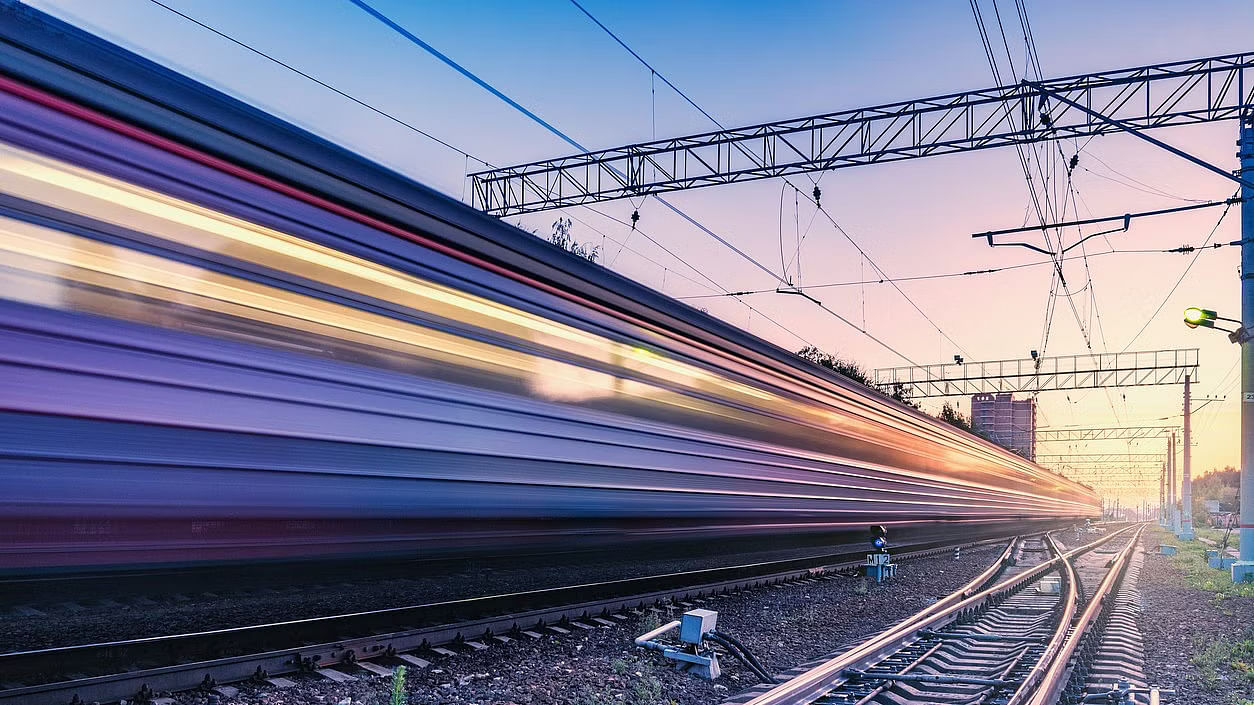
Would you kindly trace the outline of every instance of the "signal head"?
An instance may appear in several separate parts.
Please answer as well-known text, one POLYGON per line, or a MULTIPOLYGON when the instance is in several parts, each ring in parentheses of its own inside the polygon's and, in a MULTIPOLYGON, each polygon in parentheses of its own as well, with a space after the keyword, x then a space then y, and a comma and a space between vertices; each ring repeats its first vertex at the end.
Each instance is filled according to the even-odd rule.
POLYGON ((881 525, 874 525, 869 528, 872 536, 871 541, 872 547, 878 552, 886 552, 888 544, 887 531, 885 527, 881 525))

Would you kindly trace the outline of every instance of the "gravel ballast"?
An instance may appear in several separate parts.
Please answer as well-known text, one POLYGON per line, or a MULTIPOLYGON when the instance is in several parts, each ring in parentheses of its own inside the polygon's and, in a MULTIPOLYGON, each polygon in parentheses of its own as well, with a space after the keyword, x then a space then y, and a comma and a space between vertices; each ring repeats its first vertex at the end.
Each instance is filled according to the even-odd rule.
POLYGON ((1143 539, 1146 557, 1140 578, 1140 587, 1144 604, 1141 626, 1146 646, 1146 672, 1152 684, 1177 690, 1166 702, 1176 705, 1243 705, 1254 697, 1254 585, 1234 585, 1223 572, 1211 569, 1204 562, 1202 545, 1196 542, 1183 542, 1157 527, 1147 530, 1143 539), (1160 556, 1159 547, 1162 542, 1180 547, 1177 556, 1160 556))
POLYGON ((138 580, 44 580, 0 585, 0 653, 237 627, 580 584, 864 550, 864 544, 775 546, 747 543, 743 546, 722 548, 702 555, 651 555, 637 551, 601 551, 506 559, 348 565, 328 567, 295 565, 289 571, 224 569, 217 573, 159 574, 138 580))
MULTIPOLYGON (((456 646, 457 656, 417 655, 432 662, 426 669, 410 669, 406 682, 407 702, 417 704, 473 703, 477 704, 550 703, 574 705, 675 703, 689 705, 717 703, 757 683, 756 677, 731 658, 722 659, 723 677, 711 683, 673 670, 661 655, 635 648, 632 638, 680 614, 685 608, 677 607, 670 612, 647 612, 612 627, 596 624, 591 630, 570 626, 568 635, 545 633, 540 639, 518 638, 506 644, 495 643, 483 650, 456 646)), ((947 555, 904 562, 897 578, 881 586, 850 576, 754 590, 707 600, 700 606, 719 611, 718 629, 741 640, 772 672, 778 673, 853 643, 904 618, 957 589, 979 573, 1002 551, 1000 545, 965 551, 961 562, 947 555)), ((392 679, 342 666, 359 680, 337 684, 313 674, 292 677, 296 685, 285 690, 257 684, 238 684, 239 693, 229 697, 188 692, 175 697, 185 705, 209 703, 216 705, 284 705, 290 703, 369 704, 390 702, 392 679)), ((389 667, 401 662, 384 659, 379 663, 389 667)))

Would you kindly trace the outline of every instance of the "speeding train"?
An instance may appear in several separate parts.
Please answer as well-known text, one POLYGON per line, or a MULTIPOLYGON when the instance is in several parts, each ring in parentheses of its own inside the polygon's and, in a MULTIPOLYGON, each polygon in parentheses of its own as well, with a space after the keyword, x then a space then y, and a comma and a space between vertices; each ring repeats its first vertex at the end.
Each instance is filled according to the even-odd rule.
POLYGON ((105 566, 401 554, 423 555, 550 545, 599 546, 711 536, 788 535, 938 523, 1016 526, 1097 516, 1098 502, 1092 490, 808 362, 780 348, 414 182, 263 112, 29 8, 5 0, 0 15, 0 570, 11 572, 105 566))

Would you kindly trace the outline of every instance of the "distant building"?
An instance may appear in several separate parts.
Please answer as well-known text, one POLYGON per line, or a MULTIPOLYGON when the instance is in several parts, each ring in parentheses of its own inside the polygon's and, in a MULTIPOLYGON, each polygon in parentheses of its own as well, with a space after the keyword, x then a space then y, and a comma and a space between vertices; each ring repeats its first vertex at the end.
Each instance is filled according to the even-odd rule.
POLYGON ((1031 460, 1035 460, 1035 440, 1036 412, 1035 399, 1015 400, 1010 393, 993 394, 987 393, 974 395, 971 401, 971 416, 973 428, 982 433, 997 443, 1031 460))

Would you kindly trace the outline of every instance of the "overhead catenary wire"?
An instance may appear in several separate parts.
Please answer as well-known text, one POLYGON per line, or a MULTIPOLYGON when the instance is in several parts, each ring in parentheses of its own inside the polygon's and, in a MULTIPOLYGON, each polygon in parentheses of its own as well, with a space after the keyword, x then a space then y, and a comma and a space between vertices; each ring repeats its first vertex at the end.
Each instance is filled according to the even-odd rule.
MULTIPOLYGON (((1036 145, 1028 145, 1026 152, 1034 157, 1029 161, 1022 146, 1016 143, 1015 148, 1026 180, 1032 204, 1035 208, 1041 231, 1055 264, 1046 305, 1039 351, 1043 357, 1046 351, 1060 287, 1079 330, 1087 350, 1096 356, 1091 336, 1074 299, 1075 294, 1084 291, 1072 292, 1063 271, 1061 255, 1065 250, 1061 228, 1056 232, 1057 246, 1052 244, 1047 222, 1060 219, 1053 205, 1059 202, 1056 163, 1051 159, 1042 167, 1043 160, 1036 150, 1036 145), (1034 165, 1041 180, 1044 205, 1043 210, 1034 185, 1030 164, 1034 165), (1051 174, 1055 192, 1051 200, 1050 190, 1051 174)), ((1025 68, 1019 78, 1026 78, 1030 67, 1040 76, 1040 64, 1025 5, 1016 0, 1016 7, 1025 41, 1025 68)), ((1000 85, 1002 81, 995 54, 979 5, 979 0, 969 0, 970 5, 990 69, 996 82, 1000 85)), ((1014 76, 1014 62, 996 0, 991 0, 1009 67, 1014 76)), ((1096 309, 1096 299, 1086 258, 1087 287, 1092 307, 1096 309)), ((1119 415, 1107 390, 1103 391, 1117 421, 1119 415)), ((1014 126, 1013 115, 1008 106, 1003 106, 1007 121, 1014 126)), ((1067 199, 1065 195, 1061 200, 1062 216, 1066 215, 1067 199)), ((1072 170, 1067 169, 1067 185, 1070 193, 1072 170)), ((1082 245, 1081 252, 1087 254, 1082 245)), ((1025 112, 1024 121, 1028 119, 1025 112)))
MULTIPOLYGON (((590 151, 560 130, 521 105, 487 82, 430 45, 362 0, 349 0, 355 5, 400 35, 429 53, 546 129, 581 152, 590 151)), ((716 240, 762 271, 786 286, 791 286, 788 281, 662 197, 655 195, 655 200, 692 225, 716 240)), ((806 296, 816 306, 900 358, 913 365, 918 365, 913 360, 879 338, 861 330, 857 325, 812 297, 806 296)))
MULTIPOLYGON (((570 0, 573 5, 653 74, 673 90, 690 105, 720 129, 726 129, 724 125, 633 49, 623 39, 597 18, 577 0, 570 0)), ((817 197, 817 183, 812 177, 811 181, 816 184, 816 192, 814 196, 804 193, 785 176, 784 182, 793 188, 795 198, 804 197, 831 222, 838 232, 848 240, 865 260, 883 277, 889 278, 887 274, 837 222, 833 216, 821 205, 821 201, 817 197)), ((963 354, 968 354, 966 350, 951 337, 902 290, 897 288, 898 293, 931 325, 963 354)), ((792 283, 788 275, 788 269, 792 262, 785 264, 783 260, 782 233, 782 211, 783 191, 781 186, 780 227, 781 266, 783 277, 775 277, 787 284, 792 283)), ((759 163, 757 156, 750 153, 737 143, 736 147, 755 163, 759 163)), ((799 251, 802 235, 798 240, 798 253, 792 261, 800 264, 799 251)), ((858 330, 866 334, 865 325, 858 330)))
MULTIPOLYGON (((516 101, 477 75, 374 8, 363 0, 348 0, 407 40, 418 46, 450 67, 501 100, 568 144, 581 152, 589 152, 588 148, 516 101)), ((743 251, 661 197, 656 197, 657 201, 682 218, 716 240, 765 273, 784 282, 780 276, 757 260, 743 251)))
MULTIPOLYGON (((387 119, 469 159, 493 168, 495 165, 402 119, 395 116, 304 71, 242 41, 221 30, 176 9, 158 0, 149 0, 154 4, 258 56, 263 58, 387 119)), ((741 304, 803 343, 810 345, 814 344, 786 326, 758 311, 742 300, 741 304)), ((662 248, 667 253, 695 271, 700 271, 668 249, 662 248)), ((726 291, 726 288, 709 279, 716 289, 726 291)), ((632 252, 643 257, 641 253, 633 249, 632 252)), ((653 244, 659 244, 651 238, 653 244)), ((655 264, 662 265, 650 259, 655 264)))
MULTIPOLYGON (((801 291, 830 288, 859 286, 943 279, 987 275, 1029 268, 1053 266, 1055 262, 1051 259, 985 269, 899 277, 890 280, 884 278, 864 279, 803 285, 794 289, 801 291)), ((1176 248, 1156 249, 1117 249, 1087 254, 1088 259, 1114 255, 1137 254, 1185 254, 1241 245, 1240 241, 1220 243, 1209 243, 1204 246, 1184 245, 1176 248)), ((691 299, 721 297, 732 295, 747 295, 771 293, 778 293, 779 289, 758 289, 716 294, 684 296, 679 299, 691 299)), ((1076 255, 1063 258, 1063 261, 1083 260, 1085 255, 1076 255)))
MULTIPOLYGON (((1232 207, 1233 201, 1229 200, 1203 244, 1196 251, 1177 280, 1145 322, 1123 347, 1121 352, 1127 351, 1144 332, 1162 310, 1183 281, 1203 251, 1205 251, 1232 207)), ((1237 198, 1240 192, 1239 190, 1233 194, 1233 199, 1237 198)))
MULTIPOLYGON (((1136 189, 1155 195, 1191 203, 1200 203, 1205 200, 1186 197, 1166 191, 1121 172, 1092 152, 1085 152, 1087 158, 1091 158, 1113 173, 1144 188, 1136 189)), ((1086 169, 1085 170, 1097 176, 1118 182, 1118 181, 1086 169)), ((1122 184, 1131 188, 1137 188, 1129 184, 1122 184)))
POLYGON ((149 0, 154 4, 248 51, 307 79, 348 100, 467 158, 492 168, 497 168, 493 164, 406 121, 356 97, 292 65, 281 60, 172 7, 159 0, 149 0))

